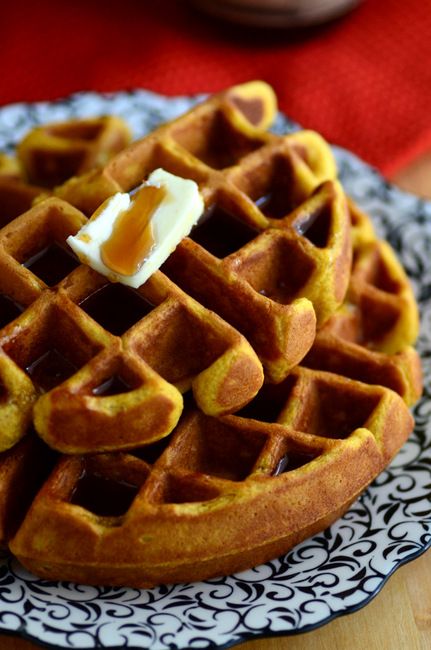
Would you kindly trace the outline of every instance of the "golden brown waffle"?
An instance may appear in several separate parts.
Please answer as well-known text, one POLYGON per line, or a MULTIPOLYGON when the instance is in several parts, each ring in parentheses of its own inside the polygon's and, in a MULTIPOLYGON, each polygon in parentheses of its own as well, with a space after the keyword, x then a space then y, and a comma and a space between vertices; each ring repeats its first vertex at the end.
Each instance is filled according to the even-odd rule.
POLYGON ((21 179, 9 178, 0 175, 0 227, 5 225, 32 207, 33 202, 39 198, 44 190, 38 186, 32 185, 21 179))
POLYGON ((335 164, 328 145, 316 133, 304 132, 284 137, 268 133, 262 129, 274 112, 273 95, 266 84, 252 82, 217 95, 180 118, 162 126, 112 159, 104 168, 70 180, 55 193, 90 214, 109 196, 118 191, 129 191, 157 167, 198 182, 207 210, 198 227, 178 247, 163 270, 177 283, 206 306, 218 313, 246 336, 257 352, 270 379, 278 382, 303 358, 314 340, 316 323, 323 324, 343 301, 347 287, 351 258, 349 216, 343 191, 335 180, 321 183, 336 176, 335 164))
POLYGON ((333 374, 297 369, 280 385, 267 386, 242 414, 213 419, 192 407, 186 411, 164 448, 157 444, 134 450, 130 453, 62 458, 44 485, 11 544, 12 552, 38 576, 92 583, 149 586, 162 582, 190 581, 240 570, 277 556, 299 541, 332 523, 391 459, 412 428, 412 418, 403 400, 390 390, 340 378, 333 374))
POLYGON ((187 296, 159 271, 138 291, 110 283, 87 267, 83 267, 65 246, 66 237, 77 232, 86 219, 78 210, 55 197, 39 204, 0 231, 0 267, 3 301, 16 309, 11 311, 12 321, 0 330, 0 374, 8 397, 0 406, 2 426, 1 449, 7 449, 25 434, 33 412, 36 430, 52 447, 71 453, 127 448, 155 440, 168 434, 175 425, 182 410, 182 393, 192 387, 198 404, 207 414, 216 415, 231 412, 251 399, 263 382, 261 363, 246 340, 229 325, 187 296))
POLYGON ((122 150, 130 141, 131 137, 130 130, 122 119, 112 116, 71 120, 65 122, 50 124, 34 128, 20 143, 17 150, 17 154, 25 175, 29 182, 48 188, 63 182, 76 174, 80 174, 95 167, 104 165, 112 155, 122 150))
POLYGON ((0 153, 0 227, 5 225, 30 208, 34 201, 45 191, 44 188, 28 183, 24 178, 24 173, 22 167, 16 157, 9 156, 0 153))
POLYGON ((328 319, 344 299, 349 275, 351 255, 348 214, 342 190, 336 182, 328 181, 320 186, 307 200, 289 214, 264 228, 256 219, 245 243, 238 248, 239 242, 232 237, 227 240, 217 235, 235 227, 230 224, 236 220, 240 231, 248 213, 231 200, 229 213, 224 209, 221 201, 208 209, 209 214, 176 249, 162 268, 172 279, 205 305, 215 310, 246 335, 255 348, 265 367, 267 378, 273 381, 281 381, 293 366, 300 362, 315 336, 311 329, 310 301, 315 312, 318 326, 328 319))
POLYGON ((11 449, 0 454, 0 548, 7 548, 7 543, 15 533, 21 522, 23 516, 51 470, 58 455, 38 438, 33 432, 29 432, 27 436, 11 449))
POLYGON ((303 361, 303 365, 329 371, 372 384, 383 384, 400 394, 409 405, 415 403, 422 393, 422 376, 419 356, 412 346, 418 336, 419 324, 418 310, 409 280, 388 243, 377 239, 369 217, 350 201, 350 208, 353 236, 353 263, 346 301, 323 327, 317 332, 315 341, 309 353, 303 361))
POLYGON ((91 583, 139 586, 200 579, 241 570, 272 558, 336 520, 392 458, 410 433, 413 423, 408 407, 420 394, 421 382, 419 358, 411 346, 417 334, 417 309, 408 280, 388 245, 378 240, 368 218, 343 193, 329 146, 316 134, 306 131, 283 137, 265 132, 276 109, 273 93, 264 83, 254 82, 223 92, 115 155, 105 166, 68 180, 54 191, 57 197, 43 200, 0 230, 0 288, 8 317, 0 326, 0 380, 5 396, 0 407, 3 437, 0 458, 0 537, 25 566, 42 577, 91 583), (115 284, 78 262, 63 243, 110 194, 135 188, 156 166, 197 181, 207 206, 203 218, 162 267, 137 291, 115 284), (42 461, 33 477, 28 470, 35 455, 42 461), (14 497, 14 483, 22 485, 22 498, 14 497))
POLYGON ((0 153, 0 179, 7 179, 20 180, 22 177, 22 170, 20 165, 18 161, 15 157, 0 153))
POLYGON ((19 144, 17 157, 0 154, 0 227, 29 209, 36 200, 40 200, 49 196, 49 188, 89 169, 106 164, 110 157, 121 150, 130 142, 131 136, 129 128, 122 119, 111 116, 98 118, 76 119, 33 128, 19 144))

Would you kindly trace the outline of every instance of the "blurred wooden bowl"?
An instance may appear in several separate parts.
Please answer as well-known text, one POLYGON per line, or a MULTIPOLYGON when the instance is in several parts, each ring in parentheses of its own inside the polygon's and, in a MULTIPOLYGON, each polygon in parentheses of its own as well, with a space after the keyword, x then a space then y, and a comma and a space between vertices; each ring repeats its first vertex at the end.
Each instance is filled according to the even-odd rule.
POLYGON ((352 9, 358 4, 361 0, 191 0, 194 5, 206 13, 238 24, 259 27, 300 27, 322 23, 338 17, 352 9))

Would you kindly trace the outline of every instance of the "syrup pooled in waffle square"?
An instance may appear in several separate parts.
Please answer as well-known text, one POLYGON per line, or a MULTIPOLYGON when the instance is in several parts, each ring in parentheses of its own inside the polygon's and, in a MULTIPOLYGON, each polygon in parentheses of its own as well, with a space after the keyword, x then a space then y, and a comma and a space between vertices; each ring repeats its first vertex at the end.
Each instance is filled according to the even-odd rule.
POLYGON ((389 246, 377 239, 369 219, 343 193, 329 146, 315 133, 304 131, 284 137, 265 132, 275 112, 275 97, 266 83, 254 82, 226 90, 116 154, 106 165, 70 179, 52 191, 60 198, 41 199, 36 206, 0 230, 0 286, 5 315, 0 332, 0 377, 4 398, 0 410, 3 440, 0 458, 0 538, 24 565, 42 577, 95 584, 143 586, 208 578, 242 570, 273 558, 335 521, 389 462, 411 432, 413 421, 408 407, 421 395, 420 361, 412 346, 417 334, 417 308, 409 282, 389 246), (132 190, 157 167, 198 182, 205 204, 204 216, 156 273, 137 291, 109 281, 65 252, 64 242, 113 193, 132 190), (20 481, 21 496, 14 496, 14 482, 20 481), (37 455, 37 471, 27 471, 37 455))

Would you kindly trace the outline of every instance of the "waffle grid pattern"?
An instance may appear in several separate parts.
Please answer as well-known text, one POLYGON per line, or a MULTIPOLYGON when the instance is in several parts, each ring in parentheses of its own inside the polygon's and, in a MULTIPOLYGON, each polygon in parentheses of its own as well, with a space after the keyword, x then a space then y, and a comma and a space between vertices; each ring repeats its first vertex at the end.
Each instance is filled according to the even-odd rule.
POLYGON ((18 559, 40 576, 93 583, 148 586, 164 581, 185 581, 238 571, 276 556, 335 520, 394 456, 414 424, 408 408, 421 392, 420 363, 412 345, 417 334, 417 310, 407 278, 388 246, 376 238, 370 222, 343 193, 328 145, 311 131, 283 137, 265 132, 276 107, 268 86, 255 82, 224 92, 116 154, 104 167, 79 175, 41 195, 35 206, 0 230, 0 287, 11 320, 0 329, 0 378, 6 399, 0 414, 5 432, 0 477, 3 495, 0 533, 18 559), (64 252, 64 242, 108 196, 117 191, 130 191, 157 167, 198 181, 207 208, 203 220, 138 292, 114 285, 64 252), (41 487, 24 519, 12 518, 12 484, 36 449, 42 461, 22 500, 24 504, 41 487))

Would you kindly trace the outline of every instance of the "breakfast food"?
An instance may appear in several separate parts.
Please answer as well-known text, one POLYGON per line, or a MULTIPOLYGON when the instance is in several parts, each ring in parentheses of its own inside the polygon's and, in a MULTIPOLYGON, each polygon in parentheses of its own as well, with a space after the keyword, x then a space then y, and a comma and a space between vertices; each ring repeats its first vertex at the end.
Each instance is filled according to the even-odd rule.
POLYGON ((166 260, 179 243, 186 237, 197 223, 205 207, 197 185, 194 181, 180 178, 159 168, 152 172, 146 181, 135 190, 132 197, 127 192, 117 193, 106 200, 83 226, 75 236, 70 236, 66 241, 81 261, 108 278, 113 282, 118 282, 134 288, 139 288, 166 260))
POLYGON ((114 116, 103 116, 98 118, 76 119, 62 123, 48 124, 37 127, 30 131, 19 144, 17 151, 17 157, 21 164, 25 178, 31 183, 50 188, 68 179, 72 176, 82 173, 96 166, 105 164, 114 154, 122 150, 131 141, 131 133, 124 121, 114 116))
POLYGON ((344 194, 330 149, 319 135, 306 131, 280 137, 266 131, 276 110, 273 93, 265 83, 255 82, 227 90, 122 150, 107 162, 39 194, 32 207, 0 230, 0 281, 7 318, 0 330, 0 377, 6 397, 0 405, 2 427, 0 465, 0 534, 3 541, 24 565, 41 577, 97 584, 150 586, 163 582, 190 581, 244 569, 273 558, 338 518, 393 457, 413 428, 409 407, 421 393, 420 362, 412 345, 418 333, 417 307, 407 277, 387 244, 378 239, 368 218, 344 194), (111 281, 77 260, 65 244, 113 194, 132 192, 157 168, 198 184, 205 209, 197 225, 143 285, 135 289, 111 281))

